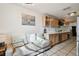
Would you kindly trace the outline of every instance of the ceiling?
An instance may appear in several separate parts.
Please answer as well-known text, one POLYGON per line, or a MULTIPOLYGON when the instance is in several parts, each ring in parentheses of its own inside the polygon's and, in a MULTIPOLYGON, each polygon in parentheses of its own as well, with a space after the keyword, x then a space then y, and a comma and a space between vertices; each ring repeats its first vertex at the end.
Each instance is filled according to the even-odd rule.
POLYGON ((21 3, 23 4, 18 4, 32 10, 38 12, 42 14, 46 14, 55 16, 59 18, 61 18, 65 16, 66 15, 71 12, 76 11, 79 16, 79 3, 31 3, 29 4, 25 3, 21 3))

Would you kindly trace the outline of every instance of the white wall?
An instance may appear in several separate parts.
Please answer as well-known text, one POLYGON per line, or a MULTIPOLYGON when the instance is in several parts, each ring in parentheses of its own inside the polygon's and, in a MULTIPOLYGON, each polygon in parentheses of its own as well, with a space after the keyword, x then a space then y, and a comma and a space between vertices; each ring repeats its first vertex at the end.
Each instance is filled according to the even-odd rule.
POLYGON ((73 22, 75 23, 70 23, 69 27, 70 26, 77 26, 77 22, 73 22))
POLYGON ((76 28, 77 32, 77 43, 76 46, 77 44, 77 48, 76 51, 78 57, 79 55, 79 17, 77 17, 77 30, 76 28))
MULTIPOLYGON (((21 34, 19 33, 23 34, 31 32, 42 32, 43 28, 42 21, 42 17, 43 15, 38 13, 31 10, 29 10, 21 6, 19 6, 12 4, 0 4, 0 33, 4 33, 15 34, 21 34), (32 15, 35 16, 36 21, 36 25, 34 26, 22 25, 22 16, 21 16, 23 13, 28 15, 32 15)), ((53 29, 50 29, 50 31, 55 32, 55 28, 51 28, 53 29)), ((44 23, 44 22, 43 21, 43 23, 44 23)), ((72 24, 71 23, 71 25, 72 25, 72 24)))
POLYGON ((0 33, 5 33, 16 34, 14 33, 20 34, 20 33, 24 34, 26 31, 26 33, 33 32, 37 32, 35 31, 42 32, 42 15, 35 12, 27 9, 20 6, 19 6, 12 4, 0 4, 0 33), (22 13, 29 15, 35 16, 36 22, 35 26, 22 25, 22 16, 21 18, 22 13))

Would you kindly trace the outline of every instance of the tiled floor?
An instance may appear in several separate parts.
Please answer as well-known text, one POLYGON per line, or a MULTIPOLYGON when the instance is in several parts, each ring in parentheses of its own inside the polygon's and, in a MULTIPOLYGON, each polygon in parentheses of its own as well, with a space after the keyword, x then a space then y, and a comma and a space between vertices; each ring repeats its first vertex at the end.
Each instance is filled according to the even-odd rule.
POLYGON ((39 56, 76 56, 76 38, 75 37, 70 39, 66 41, 64 41, 64 42, 57 45, 51 48, 50 50, 38 55, 39 56))

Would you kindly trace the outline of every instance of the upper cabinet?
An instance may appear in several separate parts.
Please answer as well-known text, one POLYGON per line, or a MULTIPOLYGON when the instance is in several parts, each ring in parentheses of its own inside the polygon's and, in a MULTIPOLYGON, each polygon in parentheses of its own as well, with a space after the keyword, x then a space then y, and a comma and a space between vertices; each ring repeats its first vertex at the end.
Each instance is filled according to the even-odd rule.
POLYGON ((70 21, 66 21, 69 19, 64 19, 64 26, 68 26, 70 23, 70 21))
POLYGON ((71 23, 75 23, 76 21, 76 17, 74 16, 70 17, 65 17, 64 20, 64 26, 67 26, 71 24, 71 23))
POLYGON ((51 19, 51 27, 58 27, 59 25, 59 20, 57 19, 51 19))
POLYGON ((50 21, 50 17, 47 17, 46 15, 45 20, 45 26, 49 27, 51 23, 50 21))
POLYGON ((44 22, 43 20, 44 24, 43 22, 44 26, 49 27, 55 27, 59 26, 59 20, 55 18, 48 16, 46 16, 43 18, 44 22))
POLYGON ((74 17, 65 18, 67 17, 63 18, 65 19, 60 19, 48 16, 44 16, 43 19, 43 26, 48 27, 55 27, 64 26, 68 26, 72 23, 76 22, 76 18, 74 17))

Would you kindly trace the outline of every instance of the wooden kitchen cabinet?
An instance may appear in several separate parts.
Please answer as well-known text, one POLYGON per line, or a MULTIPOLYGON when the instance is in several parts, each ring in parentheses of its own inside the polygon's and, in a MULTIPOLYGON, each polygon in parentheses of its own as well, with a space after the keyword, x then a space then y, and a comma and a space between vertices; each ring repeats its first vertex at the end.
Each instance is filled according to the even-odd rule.
POLYGON ((61 36, 61 41, 63 41, 67 40, 68 36, 68 33, 62 33, 61 36))
POLYGON ((45 22, 45 26, 48 27, 50 26, 50 19, 48 18, 46 18, 45 22))
POLYGON ((55 45, 64 41, 68 39, 68 34, 70 33, 66 32, 61 32, 63 33, 57 33, 49 34, 49 38, 51 46, 55 45))
POLYGON ((59 20, 55 19, 52 19, 51 22, 51 27, 58 27, 59 25, 59 20))
POLYGON ((69 26, 70 22, 65 19, 64 20, 64 26, 69 26))
POLYGON ((50 17, 46 16, 43 16, 42 19, 42 23, 44 27, 49 27, 50 25, 50 17))
POLYGON ((71 23, 77 22, 76 19, 76 17, 74 16, 70 16, 72 17, 64 17, 65 24, 66 23, 68 23, 68 25, 71 23))
POLYGON ((57 44, 58 42, 59 44, 59 38, 58 34, 50 34, 49 37, 50 43, 52 46, 57 44))
POLYGON ((55 18, 49 16, 45 16, 44 18, 43 16, 43 25, 46 27, 55 27, 59 26, 59 20, 55 18))
POLYGON ((70 23, 75 23, 76 21, 76 17, 72 16, 74 17, 65 17, 64 20, 64 26, 69 26, 70 23))

